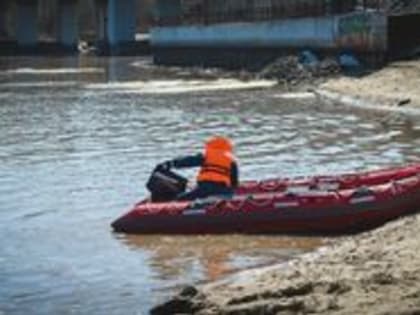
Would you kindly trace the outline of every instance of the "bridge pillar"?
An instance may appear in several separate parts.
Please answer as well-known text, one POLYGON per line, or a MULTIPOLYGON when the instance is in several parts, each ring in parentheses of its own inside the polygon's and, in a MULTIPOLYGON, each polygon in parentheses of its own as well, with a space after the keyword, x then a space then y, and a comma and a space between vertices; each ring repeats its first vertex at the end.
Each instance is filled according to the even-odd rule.
POLYGON ((19 46, 36 46, 38 39, 37 15, 38 7, 38 0, 17 0, 17 16, 16 35, 16 39, 19 46))
POLYGON ((8 7, 8 2, 4 1, 0 1, 0 41, 6 39, 4 38, 8 37, 7 23, 8 7))
POLYGON ((107 26, 108 22, 108 18, 107 9, 108 5, 107 0, 95 0, 95 4, 96 32, 96 40, 101 43, 107 43, 108 34, 107 26))
POLYGON ((136 0, 108 0, 108 12, 107 31, 109 46, 114 47, 125 42, 131 42, 135 40, 136 22, 136 0))
POLYGON ((78 42, 78 15, 77 8, 78 0, 59 0, 57 6, 57 42, 62 45, 66 47, 76 49, 78 42))

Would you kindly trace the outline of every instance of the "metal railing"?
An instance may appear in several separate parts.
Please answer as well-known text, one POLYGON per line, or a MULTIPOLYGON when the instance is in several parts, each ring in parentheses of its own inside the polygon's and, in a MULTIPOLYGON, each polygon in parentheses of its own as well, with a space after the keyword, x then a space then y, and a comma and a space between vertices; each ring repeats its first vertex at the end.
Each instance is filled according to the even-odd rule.
POLYGON ((393 0, 388 3, 387 8, 387 12, 389 15, 393 15, 414 14, 420 14, 420 0, 393 0))
POLYGON ((274 0, 264 1, 264 6, 258 4, 258 0, 251 1, 247 1, 247 6, 242 5, 234 7, 235 0, 225 0, 223 5, 216 5, 221 2, 201 0, 202 1, 195 1, 190 7, 186 1, 181 7, 179 12, 171 12, 164 14, 157 14, 155 17, 155 24, 160 26, 179 25, 205 25, 221 23, 240 22, 248 22, 263 21, 290 18, 313 17, 348 13, 356 11, 379 11, 390 15, 395 14, 416 13, 420 13, 420 0, 274 0))
POLYGON ((191 24, 210 24, 226 22, 248 22, 270 20, 286 18, 311 17, 350 12, 357 6, 357 0, 275 0, 265 1, 263 5, 257 0, 245 2, 248 5, 239 5, 233 0, 225 0, 223 4, 219 2, 201 0, 203 1, 195 1, 190 5, 184 1, 179 12, 167 12, 164 14, 157 14, 155 20, 158 25, 191 24))

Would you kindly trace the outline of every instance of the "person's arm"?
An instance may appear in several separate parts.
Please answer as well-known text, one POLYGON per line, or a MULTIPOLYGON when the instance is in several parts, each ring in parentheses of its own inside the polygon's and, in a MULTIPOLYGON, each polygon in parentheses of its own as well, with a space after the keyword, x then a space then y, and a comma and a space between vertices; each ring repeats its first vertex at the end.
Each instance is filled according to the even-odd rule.
POLYGON ((203 154, 199 153, 199 154, 188 156, 177 158, 172 161, 173 163, 173 167, 178 169, 181 168, 198 167, 202 165, 204 161, 204 157, 203 154))
POLYGON ((165 163, 160 164, 162 168, 167 169, 174 168, 178 169, 183 168, 197 167, 201 166, 204 161, 204 157, 202 153, 194 155, 193 155, 176 158, 176 159, 164 162, 165 163))
POLYGON ((236 162, 232 162, 231 167, 231 180, 232 188, 235 189, 238 187, 239 183, 239 170, 236 162))

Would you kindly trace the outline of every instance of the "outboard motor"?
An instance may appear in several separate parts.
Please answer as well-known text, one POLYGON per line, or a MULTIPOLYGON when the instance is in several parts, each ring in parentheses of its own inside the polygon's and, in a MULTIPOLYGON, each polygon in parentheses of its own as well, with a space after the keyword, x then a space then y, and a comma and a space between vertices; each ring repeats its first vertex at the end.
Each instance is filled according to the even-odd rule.
POLYGON ((164 170, 156 168, 153 172, 148 181, 146 185, 147 189, 150 191, 151 195, 152 202, 160 202, 171 201, 175 199, 179 194, 185 192, 187 186, 188 180, 181 176, 169 170, 164 170))

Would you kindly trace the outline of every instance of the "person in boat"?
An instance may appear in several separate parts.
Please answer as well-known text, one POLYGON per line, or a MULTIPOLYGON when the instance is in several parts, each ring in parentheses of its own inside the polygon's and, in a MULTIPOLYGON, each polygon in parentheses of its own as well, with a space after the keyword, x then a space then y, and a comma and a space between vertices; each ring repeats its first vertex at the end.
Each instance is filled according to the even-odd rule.
POLYGON ((217 136, 210 139, 206 142, 204 152, 194 155, 181 157, 159 164, 158 167, 163 170, 169 170, 172 168, 178 169, 196 167, 200 167, 197 177, 197 186, 190 191, 184 192, 177 196, 176 200, 194 200, 200 198, 205 198, 211 196, 216 196, 220 195, 229 196, 233 195, 235 189, 238 185, 239 172, 236 159, 233 154, 233 146, 230 140, 224 137, 217 136))

